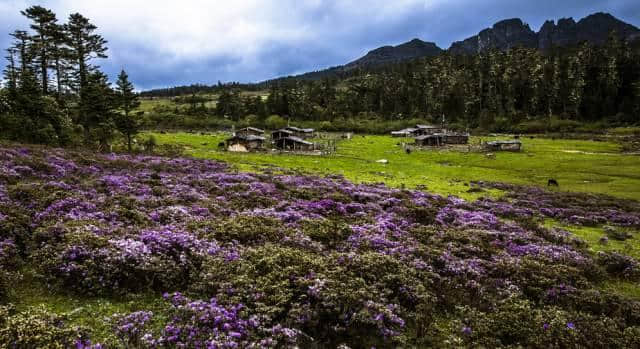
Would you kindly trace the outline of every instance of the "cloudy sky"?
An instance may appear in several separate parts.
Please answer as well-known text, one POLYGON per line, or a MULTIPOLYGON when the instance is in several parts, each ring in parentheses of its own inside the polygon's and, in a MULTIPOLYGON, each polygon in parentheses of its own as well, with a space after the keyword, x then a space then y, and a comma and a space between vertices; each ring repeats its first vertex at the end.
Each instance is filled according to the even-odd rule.
POLYGON ((279 76, 300 73, 346 63, 379 46, 402 43, 416 37, 428 41, 433 41, 443 48, 448 48, 452 42, 470 36, 502 19, 520 17, 536 31, 546 19, 566 17, 580 18, 597 11, 608 12, 625 21, 640 27, 640 1, 636 0, 311 0, 52 0, 44 1, 0 0, 0 48, 8 47, 10 39, 9 33, 18 28, 29 26, 19 13, 21 9, 37 4, 54 10, 63 22, 72 12, 79 12, 89 18, 99 27, 99 31, 109 42, 109 58, 98 63, 113 78, 121 68, 125 69, 139 89, 145 89, 194 83, 214 83, 218 81, 254 82, 279 76))

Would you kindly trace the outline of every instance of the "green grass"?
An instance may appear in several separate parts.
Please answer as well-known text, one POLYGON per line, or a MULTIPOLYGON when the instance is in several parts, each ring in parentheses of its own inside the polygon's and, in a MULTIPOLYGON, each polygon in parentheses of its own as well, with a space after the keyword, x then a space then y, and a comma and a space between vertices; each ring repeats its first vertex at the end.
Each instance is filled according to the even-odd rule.
POLYGON ((640 135, 640 127, 636 126, 634 127, 619 127, 611 129, 608 132, 615 135, 640 135))
POLYGON ((71 293, 58 293, 47 288, 40 280, 36 278, 32 270, 24 270, 22 279, 17 282, 10 295, 9 301, 15 306, 17 311, 25 311, 32 307, 43 306, 48 310, 60 314, 67 314, 69 323, 73 325, 82 326, 91 331, 93 341, 103 343, 114 339, 112 324, 107 320, 115 314, 128 314, 135 311, 144 310, 151 310, 155 313, 154 325, 162 323, 163 316, 162 312, 165 307, 164 302, 160 294, 133 294, 120 297, 90 297, 75 295, 71 293))
POLYGON ((611 239, 610 238, 606 244, 600 244, 600 239, 606 235, 603 227, 588 227, 563 224, 551 219, 549 219, 544 222, 547 227, 557 227, 568 231, 584 240, 589 245, 589 249, 593 254, 600 251, 609 252, 618 252, 635 258, 640 260, 640 234, 637 232, 629 231, 634 237, 623 241, 611 239))
MULTIPOLYGON (((172 102, 172 98, 156 98, 154 99, 140 99, 141 103, 137 110, 140 111, 149 112, 153 111, 154 107, 159 106, 164 106, 173 109, 178 106, 180 110, 185 110, 189 107, 188 104, 179 105, 172 102)), ((268 91, 243 91, 240 93, 242 97, 253 97, 260 96, 264 102, 268 96, 268 91)), ((206 108, 216 108, 217 102, 219 95, 217 94, 198 94, 199 96, 206 97, 211 99, 211 101, 205 103, 206 108)))
MULTIPOLYGON (((608 252, 616 252, 636 258, 640 260, 640 233, 636 231, 631 231, 633 238, 622 241, 609 239, 607 244, 600 244, 600 238, 607 235, 602 227, 587 227, 563 224, 552 219, 547 219, 544 226, 551 227, 557 227, 568 231, 587 242, 589 251, 594 254, 601 251, 608 252)), ((614 292, 631 298, 640 299, 640 283, 623 280, 606 280, 600 287, 601 289, 614 292)))
MULTIPOLYGON (((530 185, 546 185, 547 179, 552 178, 559 180, 561 190, 607 194, 621 198, 640 199, 640 156, 620 154, 620 146, 614 143, 576 140, 522 139, 524 151, 517 153, 501 152, 495 154, 495 159, 488 159, 484 153, 467 153, 465 147, 458 151, 442 149, 417 150, 408 155, 398 143, 413 141, 385 136, 357 136, 352 139, 339 142, 337 154, 326 156, 297 155, 270 153, 233 153, 217 150, 217 144, 225 139, 226 134, 204 135, 184 133, 173 133, 165 134, 153 133, 160 144, 177 144, 185 146, 186 155, 225 161, 240 170, 255 171, 267 166, 273 166, 321 175, 340 174, 356 182, 383 182, 391 186, 413 188, 423 184, 429 191, 445 195, 456 195, 470 200, 488 193, 467 193, 468 188, 464 183, 481 180, 530 185), (390 160, 387 165, 375 162, 381 159, 390 160)), ((472 143, 480 142, 480 138, 472 138, 472 143)), ((485 141, 493 138, 482 137, 485 141)))
POLYGON ((622 295, 628 297, 638 299, 640 300, 640 285, 636 282, 627 281, 623 280, 611 280, 606 282, 601 285, 601 289, 622 295))
POLYGON ((141 111, 148 112, 152 111, 155 107, 162 106, 173 108, 177 105, 173 103, 172 103, 170 99, 142 99, 140 105, 137 109, 137 110, 141 111))

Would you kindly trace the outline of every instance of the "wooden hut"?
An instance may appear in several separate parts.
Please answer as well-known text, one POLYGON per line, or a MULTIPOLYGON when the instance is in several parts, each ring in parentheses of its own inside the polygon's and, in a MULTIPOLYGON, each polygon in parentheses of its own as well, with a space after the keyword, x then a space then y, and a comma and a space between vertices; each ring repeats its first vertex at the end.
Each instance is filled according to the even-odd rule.
POLYGON ((413 128, 407 128, 405 129, 391 132, 391 135, 394 137, 410 137, 414 136, 414 132, 417 130, 413 128))
POLYGON ((287 136, 289 137, 284 137, 274 140, 274 144, 277 148, 282 150, 299 151, 309 151, 314 150, 314 144, 310 142, 304 140, 298 137, 292 136, 287 136))
POLYGON ((455 133, 451 134, 446 134, 444 140, 445 144, 468 144, 469 140, 469 134, 458 134, 455 133))
POLYGON ((417 137, 427 135, 439 134, 446 133, 445 128, 437 126, 427 125, 421 125, 419 124, 414 127, 410 128, 406 128, 402 130, 390 132, 393 137, 417 137))
POLYGON ((248 135, 259 136, 263 136, 265 132, 264 130, 257 128, 251 127, 248 127, 237 130, 235 133, 236 136, 248 135))
POLYGON ((262 149, 265 139, 264 137, 252 135, 236 135, 226 140, 226 147, 228 151, 241 152, 245 152, 262 149))
POLYGON ((419 136, 415 138, 415 145, 418 146, 441 146, 445 144, 445 136, 447 135, 441 134, 433 134, 431 135, 425 135, 419 136))
POLYGON ((278 140, 279 139, 294 136, 294 133, 291 131, 284 129, 273 131, 271 135, 272 139, 274 142, 278 140))
POLYGON ((521 141, 517 140, 503 140, 501 141, 492 141, 485 144, 486 149, 492 151, 521 151, 522 145, 521 141))
POLYGON ((289 126, 284 129, 293 132, 293 136, 304 139, 307 138, 312 138, 314 135, 315 130, 310 128, 301 128, 290 126, 289 126))
POLYGON ((446 129, 444 127, 429 125, 425 125, 418 124, 415 128, 419 134, 420 135, 429 135, 433 134, 446 133, 446 129))

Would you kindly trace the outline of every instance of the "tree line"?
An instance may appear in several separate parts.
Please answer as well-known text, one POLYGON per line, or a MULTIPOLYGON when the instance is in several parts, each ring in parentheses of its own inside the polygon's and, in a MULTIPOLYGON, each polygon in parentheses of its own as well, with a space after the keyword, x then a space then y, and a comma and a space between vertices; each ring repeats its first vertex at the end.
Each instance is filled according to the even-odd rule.
POLYGON ((138 97, 125 71, 120 72, 115 88, 111 87, 107 77, 95 63, 97 59, 107 59, 107 41, 96 32, 97 28, 89 19, 78 13, 71 14, 66 23, 60 23, 54 12, 41 6, 31 6, 20 13, 31 21, 29 30, 16 30, 10 34, 14 40, 6 52, 7 66, 4 70, 4 87, 0 92, 0 136, 6 139, 54 145, 67 145, 81 141, 85 144, 106 147, 118 131, 126 137, 130 149, 133 135, 137 133, 140 125, 137 116, 132 112, 139 104, 138 97))
POLYGON ((378 67, 359 69, 346 78, 328 77, 314 81, 293 79, 275 82, 268 87, 269 93, 267 100, 243 96, 237 88, 221 92, 215 113, 239 120, 247 114, 288 116, 295 120, 341 122, 346 119, 373 119, 388 121, 421 119, 439 122, 443 119, 462 128, 481 128, 499 131, 512 129, 519 124, 529 122, 547 123, 553 120, 581 123, 600 122, 615 124, 634 124, 640 122, 640 50, 626 42, 621 42, 613 32, 608 42, 600 47, 585 43, 575 47, 556 48, 547 52, 525 48, 516 48, 506 51, 492 50, 475 55, 454 55, 446 53, 433 57, 378 67))

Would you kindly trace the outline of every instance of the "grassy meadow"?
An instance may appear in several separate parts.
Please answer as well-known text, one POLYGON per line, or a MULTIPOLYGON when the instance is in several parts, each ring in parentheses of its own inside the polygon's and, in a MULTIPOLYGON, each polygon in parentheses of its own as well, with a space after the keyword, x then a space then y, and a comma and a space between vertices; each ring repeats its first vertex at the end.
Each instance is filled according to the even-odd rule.
MULTIPOLYGON (((387 136, 356 136, 350 140, 339 141, 336 154, 324 156, 297 155, 266 152, 262 153, 234 153, 218 150, 217 145, 229 135, 220 133, 211 135, 184 133, 148 133, 155 137, 159 144, 175 144, 183 146, 186 154, 195 157, 225 161, 240 170, 253 171, 268 167, 274 167, 321 175, 340 174, 355 182, 383 182, 391 186, 412 188, 423 187, 428 191, 444 195, 456 195, 470 200, 488 194, 469 192, 469 181, 491 181, 544 186, 549 178, 557 179, 560 184, 559 190, 599 193, 622 198, 640 200, 640 157, 636 155, 626 155, 620 152, 620 146, 615 143, 577 140, 556 140, 540 138, 523 138, 523 151, 519 153, 502 152, 494 154, 496 158, 488 158, 484 152, 470 152, 463 146, 457 149, 416 149, 410 154, 405 153, 401 143, 412 143, 411 139, 394 138, 387 136), (389 160, 388 164, 376 163, 382 159, 389 160)), ((472 137, 471 144, 493 139, 485 137, 472 137)))

